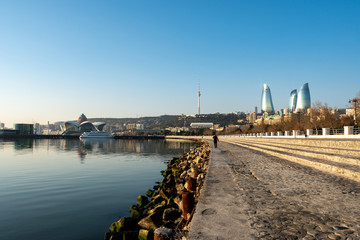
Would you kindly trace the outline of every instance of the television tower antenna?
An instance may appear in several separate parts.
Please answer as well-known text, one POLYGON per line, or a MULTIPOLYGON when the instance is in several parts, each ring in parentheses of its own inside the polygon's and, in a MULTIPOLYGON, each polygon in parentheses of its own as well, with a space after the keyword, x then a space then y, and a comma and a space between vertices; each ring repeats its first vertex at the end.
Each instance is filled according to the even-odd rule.
POLYGON ((198 95, 197 93, 198 97, 198 114, 200 117, 200 95, 201 97, 200 88, 200 82, 199 80, 198 87, 198 95))

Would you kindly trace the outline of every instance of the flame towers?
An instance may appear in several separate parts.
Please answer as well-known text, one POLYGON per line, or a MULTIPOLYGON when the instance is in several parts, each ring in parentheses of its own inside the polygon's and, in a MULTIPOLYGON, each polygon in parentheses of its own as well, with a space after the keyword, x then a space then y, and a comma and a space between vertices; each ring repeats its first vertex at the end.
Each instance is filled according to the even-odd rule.
POLYGON ((308 83, 306 83, 300 88, 299 93, 297 97, 296 106, 296 112, 299 112, 304 111, 309 108, 311 107, 311 103, 310 94, 308 83))
POLYGON ((290 95, 289 104, 289 108, 291 112, 294 112, 296 108, 297 100, 297 90, 296 89, 292 91, 291 91, 290 95))
POLYGON ((261 110, 262 112, 266 112, 270 114, 272 114, 274 113, 274 109, 271 94, 270 89, 267 84, 264 84, 263 86, 263 90, 261 98, 261 110))

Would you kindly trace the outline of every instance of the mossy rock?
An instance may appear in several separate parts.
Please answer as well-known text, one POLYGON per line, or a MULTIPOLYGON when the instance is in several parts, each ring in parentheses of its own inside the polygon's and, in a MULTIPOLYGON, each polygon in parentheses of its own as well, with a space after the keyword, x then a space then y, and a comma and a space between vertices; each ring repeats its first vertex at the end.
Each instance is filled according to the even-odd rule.
POLYGON ((150 198, 152 198, 156 193, 154 190, 148 189, 146 193, 146 196, 150 198))
POLYGON ((164 171, 161 171, 161 174, 164 175, 162 176, 166 178, 166 177, 172 173, 172 172, 171 168, 168 169, 164 171))
POLYGON ((131 214, 131 218, 140 218, 141 216, 141 211, 137 208, 131 208, 130 211, 131 214))
POLYGON ((140 231, 134 230, 131 230, 127 231, 123 231, 122 234, 123 236, 122 240, 133 240, 138 238, 139 232, 140 231))
POLYGON ((110 232, 106 232, 104 238, 104 240, 110 240, 111 236, 112 236, 112 233, 110 232))
POLYGON ((123 236, 122 232, 118 232, 112 233, 109 232, 105 234, 105 236, 104 240, 123 240, 123 236))
POLYGON ((141 240, 153 240, 154 238, 154 232, 146 229, 141 229, 139 232, 138 239, 141 240))
POLYGON ((125 217, 123 218, 122 218, 118 221, 111 224, 109 228, 111 232, 119 232, 127 230, 134 230, 138 228, 138 226, 137 228, 138 219, 133 218, 129 217, 125 217))
POLYGON ((140 196, 137 197, 137 204, 139 207, 143 207, 149 203, 149 201, 147 197, 145 196, 140 195, 140 196))

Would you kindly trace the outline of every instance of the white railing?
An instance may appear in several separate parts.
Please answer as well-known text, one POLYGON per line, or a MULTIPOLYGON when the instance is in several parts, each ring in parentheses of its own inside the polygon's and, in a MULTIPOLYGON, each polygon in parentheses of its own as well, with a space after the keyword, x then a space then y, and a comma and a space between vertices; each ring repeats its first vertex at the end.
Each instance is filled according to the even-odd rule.
POLYGON ((283 131, 260 133, 251 133, 235 135, 226 135, 226 137, 274 137, 307 138, 305 137, 314 138, 322 137, 325 138, 329 137, 350 138, 360 138, 360 128, 358 127, 354 128, 353 126, 345 126, 344 128, 338 129, 323 128, 321 129, 308 129, 305 131, 296 130, 288 131, 283 132, 283 131))

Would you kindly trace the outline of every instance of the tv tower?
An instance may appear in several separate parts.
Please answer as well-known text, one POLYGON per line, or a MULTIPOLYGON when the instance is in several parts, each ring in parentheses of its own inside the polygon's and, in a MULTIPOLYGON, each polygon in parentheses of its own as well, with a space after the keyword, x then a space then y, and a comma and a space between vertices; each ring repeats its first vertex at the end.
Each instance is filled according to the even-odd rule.
POLYGON ((198 99, 198 114, 200 117, 200 95, 201 97, 200 88, 200 82, 199 80, 198 87, 198 95, 197 93, 198 99))

